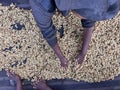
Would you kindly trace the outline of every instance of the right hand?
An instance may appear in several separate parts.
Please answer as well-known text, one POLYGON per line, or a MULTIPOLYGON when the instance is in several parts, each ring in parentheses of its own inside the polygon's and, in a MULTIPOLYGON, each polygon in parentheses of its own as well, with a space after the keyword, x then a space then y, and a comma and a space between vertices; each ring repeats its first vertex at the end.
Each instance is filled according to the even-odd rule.
POLYGON ((67 61, 67 60, 63 54, 62 53, 58 44, 57 44, 53 47, 52 47, 55 53, 58 57, 60 59, 61 65, 62 67, 66 68, 68 66, 67 61))

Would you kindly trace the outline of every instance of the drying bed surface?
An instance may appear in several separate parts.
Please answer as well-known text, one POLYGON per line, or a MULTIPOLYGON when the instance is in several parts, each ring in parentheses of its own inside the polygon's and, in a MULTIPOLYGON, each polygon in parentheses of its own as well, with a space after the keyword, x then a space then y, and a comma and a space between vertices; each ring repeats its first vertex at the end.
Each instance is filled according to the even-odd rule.
POLYGON ((60 14, 57 11, 56 13, 53 17, 53 22, 56 27, 56 30, 60 28, 62 24, 63 25, 65 33, 64 37, 62 38, 59 37, 59 33, 57 31, 58 42, 62 51, 67 58, 68 60, 68 64, 69 64, 67 69, 61 68, 59 60, 56 56, 45 40, 44 40, 42 35, 34 20, 32 13, 30 11, 17 8, 16 9, 14 5, 12 5, 8 7, 0 6, 0 69, 4 68, 8 68, 13 70, 17 73, 23 78, 35 80, 37 80, 37 77, 42 77, 47 80, 55 78, 59 79, 64 78, 72 78, 72 79, 77 81, 82 80, 90 82, 95 82, 104 81, 110 79, 112 79, 119 74, 120 74, 120 13, 114 18, 110 20, 102 21, 96 23, 94 32, 93 33, 90 45, 89 44, 89 49, 85 58, 85 59, 81 66, 77 64, 77 60, 75 58, 79 53, 81 49, 82 42, 83 36, 83 28, 81 27, 81 23, 79 18, 73 15, 72 11, 68 16, 64 17, 60 14))

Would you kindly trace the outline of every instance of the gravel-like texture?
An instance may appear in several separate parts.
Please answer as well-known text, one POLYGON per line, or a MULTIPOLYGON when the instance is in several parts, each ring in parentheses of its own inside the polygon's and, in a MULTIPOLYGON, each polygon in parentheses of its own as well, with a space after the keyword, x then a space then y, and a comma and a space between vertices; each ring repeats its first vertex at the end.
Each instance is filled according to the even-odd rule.
MULTIPOLYGON (((9 68, 13 70, 21 76, 21 77, 29 79, 32 78, 33 82, 38 77, 42 77, 45 79, 59 78, 57 79, 66 78, 71 78, 78 81, 82 80, 90 82, 97 82, 112 79, 119 74, 120 74, 120 12, 114 19, 98 22, 97 21, 96 25, 89 48, 87 55, 82 65, 78 65, 76 59, 75 61, 75 57, 79 54, 81 47, 83 35, 83 31, 81 25, 80 19, 76 17, 71 13, 66 17, 62 17, 61 15, 57 13, 53 17, 53 21, 57 29, 59 29, 63 23, 63 25, 65 29, 65 35, 61 40, 59 37, 59 33, 57 34, 60 47, 67 58, 68 60, 69 65, 67 70, 61 68, 59 60, 56 56, 43 38, 41 33, 35 22, 33 17, 31 11, 23 10, 16 8, 12 5, 10 7, 6 7, 0 6, 0 69, 5 68, 9 68), (19 24, 24 26, 21 30, 15 30, 12 25, 16 24, 15 23, 21 23, 19 24)), ((17 25, 14 26, 18 29, 17 25)))

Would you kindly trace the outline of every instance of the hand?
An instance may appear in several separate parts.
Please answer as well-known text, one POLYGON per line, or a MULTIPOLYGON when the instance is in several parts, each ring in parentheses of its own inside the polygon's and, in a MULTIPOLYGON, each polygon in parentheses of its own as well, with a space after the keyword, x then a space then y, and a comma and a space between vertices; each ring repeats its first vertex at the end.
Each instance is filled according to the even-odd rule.
POLYGON ((47 85, 46 81, 41 78, 42 79, 38 79, 38 81, 33 83, 33 85, 36 89, 41 90, 51 90, 49 86, 47 85))
POLYGON ((45 81, 41 79, 40 78, 38 82, 34 82, 33 85, 35 88, 40 89, 46 88, 47 86, 45 81))
POLYGON ((58 44, 57 44, 53 47, 52 47, 55 53, 58 57, 60 59, 61 65, 61 66, 66 68, 68 65, 67 64, 67 60, 63 54, 62 53, 58 44))
POLYGON ((86 55, 81 53, 76 57, 78 64, 82 64, 84 60, 85 56, 86 55))
POLYGON ((64 57, 60 57, 61 66, 66 68, 67 67, 68 67, 67 59, 64 57))
POLYGON ((20 76, 16 74, 12 71, 11 70, 7 70, 7 73, 9 77, 13 80, 17 82, 21 80, 20 76))

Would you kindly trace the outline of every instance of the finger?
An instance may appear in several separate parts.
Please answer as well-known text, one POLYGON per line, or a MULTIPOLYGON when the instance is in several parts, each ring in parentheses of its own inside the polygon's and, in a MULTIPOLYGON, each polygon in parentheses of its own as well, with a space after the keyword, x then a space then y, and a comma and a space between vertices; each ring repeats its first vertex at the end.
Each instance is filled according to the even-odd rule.
POLYGON ((7 74, 11 73, 10 72, 9 68, 7 71, 6 69, 7 74))
POLYGON ((79 55, 78 55, 74 58, 77 59, 79 58, 79 55))
POLYGON ((37 87, 37 85, 35 84, 32 85, 35 87, 37 87))
POLYGON ((34 89, 37 89, 36 86, 33 86, 34 89))
POLYGON ((67 70, 68 66, 67 64, 65 67, 65 70, 67 70))
POLYGON ((7 72, 9 72, 9 69, 7 68, 4 70, 7 72))
POLYGON ((83 62, 83 60, 78 60, 78 64, 82 64, 83 62))
POLYGON ((43 80, 42 76, 39 80, 41 82, 45 83, 47 81, 43 80))
POLYGON ((14 77, 16 75, 14 73, 10 71, 9 74, 10 76, 14 77))
POLYGON ((35 81, 34 83, 33 81, 32 85, 34 89, 35 87, 35 90, 37 86, 35 81))
POLYGON ((9 71, 14 75, 16 75, 14 71, 13 70, 9 71))
POLYGON ((64 63, 65 67, 68 67, 68 62, 66 62, 64 63))
POLYGON ((65 69, 66 71, 67 67, 66 65, 62 65, 61 63, 61 68, 65 69))
POLYGON ((7 71, 9 75, 13 75, 12 70, 9 70, 7 71))
POLYGON ((33 84, 32 82, 33 86, 37 87, 35 86, 37 86, 37 82, 33 82, 33 84))
POLYGON ((39 81, 42 81, 43 80, 41 76, 39 79, 39 81))
POLYGON ((60 63, 61 69, 63 67, 62 63, 60 63))
POLYGON ((9 71, 7 71, 7 74, 10 78, 12 75, 13 74, 9 71))

